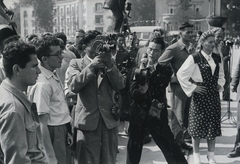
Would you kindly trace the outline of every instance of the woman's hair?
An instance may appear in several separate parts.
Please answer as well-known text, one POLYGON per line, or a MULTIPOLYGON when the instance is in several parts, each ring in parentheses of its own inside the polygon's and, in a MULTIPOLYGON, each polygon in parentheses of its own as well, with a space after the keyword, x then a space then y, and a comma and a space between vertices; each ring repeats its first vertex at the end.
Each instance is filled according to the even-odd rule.
POLYGON ((198 44, 199 45, 196 45, 201 47, 202 43, 209 37, 213 36, 214 38, 215 34, 212 30, 207 30, 209 31, 205 31, 201 36, 199 39, 198 44))

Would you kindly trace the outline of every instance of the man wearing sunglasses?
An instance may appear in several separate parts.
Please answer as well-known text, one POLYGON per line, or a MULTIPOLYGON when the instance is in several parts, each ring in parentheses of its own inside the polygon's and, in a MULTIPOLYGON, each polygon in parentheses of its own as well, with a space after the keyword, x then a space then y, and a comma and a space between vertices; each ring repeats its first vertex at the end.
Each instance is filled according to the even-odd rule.
POLYGON ((61 55, 62 51, 60 47, 60 41, 56 37, 49 35, 38 39, 35 44, 37 53, 37 56, 40 61, 40 65, 39 66, 41 73, 37 82, 30 90, 29 94, 29 98, 36 103, 40 122, 41 129, 43 134, 43 138, 44 144, 48 158, 50 164, 63 164, 70 163, 67 158, 67 145, 71 145, 72 141, 70 124, 71 118, 69 114, 69 110, 65 99, 64 90, 63 86, 60 79, 55 70, 56 68, 60 68, 62 63, 63 56, 61 55))

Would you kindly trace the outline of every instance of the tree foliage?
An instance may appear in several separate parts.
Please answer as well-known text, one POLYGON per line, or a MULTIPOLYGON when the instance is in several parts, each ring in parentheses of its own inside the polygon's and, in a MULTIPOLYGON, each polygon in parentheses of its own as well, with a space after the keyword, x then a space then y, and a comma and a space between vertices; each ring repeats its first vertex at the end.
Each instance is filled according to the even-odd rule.
POLYGON ((54 14, 53 12, 54 4, 54 0, 32 0, 33 5, 36 16, 36 24, 39 28, 40 31, 45 31, 52 32, 53 28, 53 18, 54 14))
POLYGON ((226 29, 228 34, 235 37, 238 35, 240 36, 240 17, 236 16, 239 15, 240 15, 240 1, 238 0, 222 0, 221 8, 222 14, 222 15, 227 17, 226 29))
POLYGON ((191 2, 193 1, 191 0, 171 0, 175 2, 176 6, 175 14, 173 15, 172 19, 176 22, 181 23, 179 22, 183 22, 190 21, 188 20, 195 18, 193 19, 200 18, 201 16, 201 15, 197 13, 197 12, 193 10, 191 2))
POLYGON ((131 17, 131 21, 135 21, 150 20, 155 20, 155 0, 133 0, 131 1, 132 5, 132 10, 130 15, 131 17))

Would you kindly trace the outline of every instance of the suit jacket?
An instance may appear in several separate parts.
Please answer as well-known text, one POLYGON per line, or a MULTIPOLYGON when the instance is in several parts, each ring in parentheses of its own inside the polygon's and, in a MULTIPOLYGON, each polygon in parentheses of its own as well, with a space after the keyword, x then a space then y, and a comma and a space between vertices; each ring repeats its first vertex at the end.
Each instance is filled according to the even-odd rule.
POLYGON ((103 78, 95 72, 95 70, 90 67, 91 62, 86 55, 81 59, 72 59, 69 66, 70 78, 70 89, 74 92, 78 94, 78 98, 76 107, 74 125, 77 129, 91 131, 97 128, 100 116, 101 115, 108 129, 114 128, 114 127, 118 126, 118 122, 114 120, 114 119, 110 112, 114 104, 112 95, 114 90, 119 90, 125 88, 125 79, 114 64, 113 68, 109 71, 107 71, 103 78))
POLYGON ((234 86, 232 87, 237 89, 237 99, 239 102, 240 98, 240 87, 239 83, 240 77, 240 58, 238 62, 239 63, 237 63, 235 71, 232 78, 231 85, 234 86))
POLYGON ((163 54, 162 54, 158 60, 158 63, 161 65, 166 65, 171 64, 171 66, 173 70, 174 76, 176 76, 176 74, 179 69, 184 62, 190 54, 194 53, 195 51, 195 49, 193 49, 188 52, 188 51, 184 46, 181 39, 180 38, 177 42, 167 47, 163 54))
POLYGON ((107 3, 107 4, 111 10, 114 10, 119 8, 122 12, 123 11, 125 10, 125 4, 126 0, 109 0, 107 3))

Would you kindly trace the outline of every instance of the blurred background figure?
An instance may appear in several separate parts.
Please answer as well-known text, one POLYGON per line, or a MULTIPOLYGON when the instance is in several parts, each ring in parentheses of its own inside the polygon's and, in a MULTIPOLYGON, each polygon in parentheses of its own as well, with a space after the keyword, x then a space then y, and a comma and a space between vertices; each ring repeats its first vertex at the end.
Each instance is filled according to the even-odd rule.
POLYGON ((13 27, 13 28, 17 28, 17 26, 15 22, 11 20, 11 17, 15 14, 13 12, 6 7, 3 1, 4 0, 0 0, 0 14, 4 19, 8 21, 9 25, 13 27))

